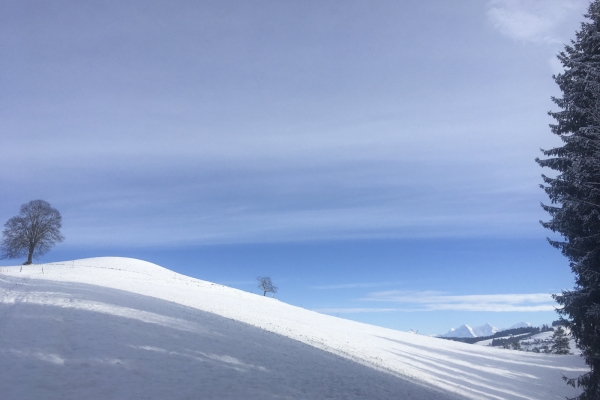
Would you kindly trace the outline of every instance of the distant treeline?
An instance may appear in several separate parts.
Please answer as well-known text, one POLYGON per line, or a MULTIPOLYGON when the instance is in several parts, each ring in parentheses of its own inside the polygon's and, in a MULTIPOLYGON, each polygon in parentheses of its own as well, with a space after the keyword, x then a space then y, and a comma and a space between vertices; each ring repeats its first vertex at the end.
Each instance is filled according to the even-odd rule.
POLYGON ((492 346, 502 346, 506 342, 511 343, 517 338, 497 339, 498 338, 509 336, 524 335, 519 337, 519 340, 529 337, 542 332, 550 331, 553 329, 546 325, 541 326, 543 327, 526 327, 510 329, 497 332, 494 335, 482 337, 465 338, 453 337, 442 337, 440 338, 472 344, 480 341, 492 339, 492 346))

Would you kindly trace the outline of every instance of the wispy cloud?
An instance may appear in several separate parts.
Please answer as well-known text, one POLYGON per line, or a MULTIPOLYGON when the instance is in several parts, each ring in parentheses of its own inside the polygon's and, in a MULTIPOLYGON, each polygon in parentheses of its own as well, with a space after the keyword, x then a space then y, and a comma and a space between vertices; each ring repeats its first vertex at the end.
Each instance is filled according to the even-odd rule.
POLYGON ((387 281, 385 282, 369 282, 357 283, 335 284, 327 285, 311 286, 310 289, 328 290, 343 289, 366 288, 378 287, 394 285, 400 282, 393 282, 387 281))
POLYGON ((522 294, 465 295, 452 295, 441 292, 431 291, 383 291, 370 294, 360 300, 365 301, 371 301, 400 303, 405 306, 410 306, 416 311, 475 311, 498 312, 525 312, 552 311, 557 307, 550 294, 544 293, 522 294))
POLYGON ((573 13, 581 13, 589 2, 582 0, 491 0, 487 14, 492 25, 505 35, 516 40, 540 43, 563 43, 564 39, 559 36, 557 29, 567 16, 573 13))
POLYGON ((390 312, 403 311, 402 309, 394 308, 322 308, 312 310, 314 311, 327 314, 344 314, 365 313, 381 313, 390 312))

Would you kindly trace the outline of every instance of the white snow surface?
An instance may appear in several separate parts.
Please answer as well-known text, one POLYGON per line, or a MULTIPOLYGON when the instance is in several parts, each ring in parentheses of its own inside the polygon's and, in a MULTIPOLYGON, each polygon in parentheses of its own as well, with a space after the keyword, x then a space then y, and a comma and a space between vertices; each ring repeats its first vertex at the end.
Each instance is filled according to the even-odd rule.
POLYGON ((132 259, 106 257, 40 265, 0 267, 0 397, 7 400, 18 399, 306 399, 324 398, 341 399, 367 398, 372 399, 562 399, 575 396, 579 392, 563 383, 562 375, 574 377, 588 371, 581 357, 538 354, 478 346, 387 329, 321 314, 265 297, 178 274, 151 263, 132 259))

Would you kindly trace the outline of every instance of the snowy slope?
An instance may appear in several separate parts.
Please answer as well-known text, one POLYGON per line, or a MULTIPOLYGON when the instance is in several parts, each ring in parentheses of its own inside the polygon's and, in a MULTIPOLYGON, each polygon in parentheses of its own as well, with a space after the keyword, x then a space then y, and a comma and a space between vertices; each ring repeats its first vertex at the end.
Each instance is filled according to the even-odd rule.
POLYGON ((307 398, 432 399, 455 398, 484 399, 561 399, 578 393, 562 382, 561 375, 576 376, 587 371, 581 357, 537 354, 482 347, 395 331, 320 314, 264 297, 181 275, 149 263, 124 258, 98 258, 42 265, 0 268, 0 390, 3 399, 36 398, 54 399, 99 398, 207 398, 222 399, 307 398))
MULTIPOLYGON (((530 349, 534 347, 540 347, 535 345, 536 340, 542 341, 546 341, 550 340, 554 333, 554 331, 547 331, 549 332, 544 332, 533 336, 525 342, 532 343, 532 345, 526 345, 528 344, 523 345, 524 348, 528 348, 530 349)), ((571 337, 569 329, 564 328, 566 333, 569 338, 569 344, 570 352, 575 355, 580 355, 581 351, 576 347, 576 343, 573 337, 571 337)), ((553 343, 549 343, 550 347, 553 343)))
MULTIPOLYGON (((535 348, 541 349, 541 346, 546 345, 551 348, 553 344, 552 337, 555 331, 549 331, 530 336, 526 333, 518 335, 510 335, 494 338, 497 339, 511 339, 521 337, 519 341, 523 350, 531 351, 535 348)), ((576 346, 575 340, 570 335, 570 333, 567 329, 566 332, 569 337, 569 342, 570 352, 574 355, 580 355, 581 351, 576 346)), ((475 345, 482 346, 491 346, 494 339, 487 339, 474 343, 475 345)))
MULTIPOLYGON (((490 339, 482 340, 474 343, 475 345, 484 346, 491 346, 493 340, 501 339, 505 339, 522 337, 526 337, 530 334, 526 333, 515 335, 510 334, 506 336, 500 336, 490 339)), ((549 333, 552 334, 552 332, 549 333)))

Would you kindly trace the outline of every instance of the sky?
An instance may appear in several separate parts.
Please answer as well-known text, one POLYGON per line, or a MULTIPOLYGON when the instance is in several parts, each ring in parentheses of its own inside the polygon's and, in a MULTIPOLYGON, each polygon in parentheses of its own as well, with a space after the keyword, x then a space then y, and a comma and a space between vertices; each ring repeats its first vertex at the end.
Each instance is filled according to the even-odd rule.
MULTIPOLYGON (((475 326, 488 322, 503 328, 523 320, 538 325, 557 319, 551 295, 574 286, 567 260, 547 244, 540 220, 548 219, 539 204, 548 201, 540 187, 542 170, 534 161, 541 149, 561 145, 548 128, 553 96, 561 95, 551 76, 562 71, 555 55, 574 37, 589 3, 585 0, 337 1, 128 1, 43 2, 5 0, 0 3, 0 196, 0 223, 17 214, 21 203, 43 198, 62 213, 64 241, 36 262, 114 255, 140 258, 192 276, 256 292, 256 276, 269 275, 279 288, 278 299, 298 306, 390 328, 436 334, 465 323, 475 326)), ((14 265, 22 260, 1 260, 0 265, 14 265)))

